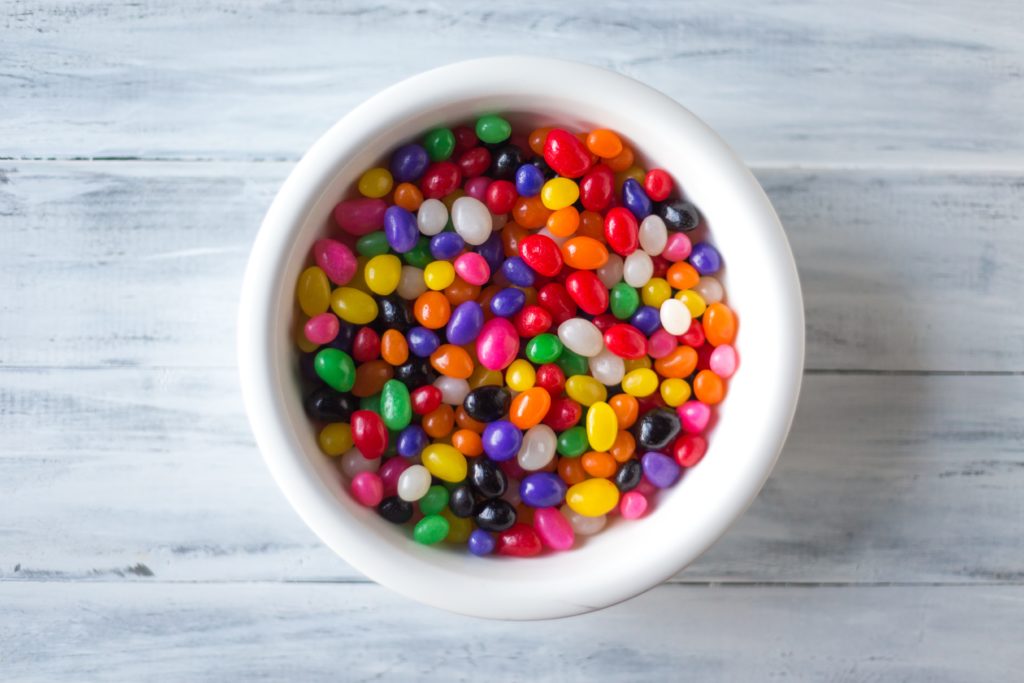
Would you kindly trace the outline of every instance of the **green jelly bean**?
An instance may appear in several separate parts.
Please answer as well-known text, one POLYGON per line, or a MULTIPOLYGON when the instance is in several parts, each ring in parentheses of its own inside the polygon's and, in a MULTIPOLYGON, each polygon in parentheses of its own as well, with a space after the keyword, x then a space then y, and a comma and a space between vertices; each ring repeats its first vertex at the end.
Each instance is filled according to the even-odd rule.
POLYGON ((425 236, 421 236, 416 245, 409 251, 403 254, 402 257, 406 264, 422 269, 434 260, 430 252, 429 246, 430 242, 429 238, 425 236))
POLYGON ((589 374, 589 364, 587 358, 576 353, 565 347, 561 354, 557 359, 556 362, 563 371, 567 378, 575 375, 584 375, 589 374))
MULTIPOLYGON (((379 393, 370 396, 361 398, 359 404, 361 410, 368 410, 379 414, 381 405, 381 394, 379 393)), ((389 443, 393 441, 389 439, 389 443)))
POLYGON ((331 348, 326 348, 319 351, 314 359, 314 369, 317 375, 332 388, 340 392, 347 392, 351 390, 355 381, 355 366, 352 358, 343 351, 331 348))
POLYGON ((449 521, 439 514, 429 514, 422 518, 415 526, 413 532, 413 537, 416 542, 427 545, 435 544, 441 541, 448 535, 450 528, 449 521))
POLYGON ((558 436, 556 447, 558 453, 563 456, 573 458, 581 456, 588 449, 589 444, 585 428, 581 426, 577 426, 566 430, 558 436))
POLYGON ((482 141, 486 143, 499 143, 509 138, 511 134, 511 126, 509 122, 500 116, 494 115, 486 115, 479 118, 476 123, 475 130, 477 137, 482 141))
POLYGON ((375 231, 361 237, 356 243, 356 249, 359 254, 365 256, 370 257, 387 254, 389 250, 389 246, 386 235, 383 231, 375 231))
POLYGON ((423 145, 432 161, 437 162, 448 159, 453 153, 455 148, 456 142, 454 134, 452 130, 447 128, 438 128, 430 131, 426 134, 423 141, 423 145))
POLYGON ((402 430, 410 424, 412 417, 411 398, 407 386, 399 380, 391 379, 385 383, 381 393, 380 413, 385 426, 390 430, 402 430))
POLYGON ((425 496, 419 500, 420 511, 425 515, 435 515, 440 513, 448 505, 449 495, 448 489, 441 485, 432 485, 425 496))
POLYGON ((631 317, 636 311, 640 304, 640 298, 636 289, 623 282, 619 282, 613 286, 610 292, 610 310, 615 317, 620 320, 625 320, 631 317))
POLYGON ((543 333, 534 337, 527 343, 525 351, 527 358, 532 362, 538 364, 549 363, 558 359, 563 352, 564 347, 560 339, 555 335, 548 333, 543 333))

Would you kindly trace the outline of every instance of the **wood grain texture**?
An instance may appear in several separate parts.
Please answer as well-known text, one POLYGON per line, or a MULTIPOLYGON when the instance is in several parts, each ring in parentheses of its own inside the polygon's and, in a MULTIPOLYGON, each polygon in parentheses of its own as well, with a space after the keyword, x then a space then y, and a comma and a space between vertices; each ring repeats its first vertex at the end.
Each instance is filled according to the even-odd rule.
POLYGON ((417 3, 377 0, 248 3, 240 0, 185 0, 136 3, 13 0, 1 16, 4 36, 0 62, 0 156, 27 157, 294 158, 346 111, 385 86, 424 69, 467 58, 514 53, 567 57, 609 67, 658 87, 707 120, 749 161, 1021 166, 1024 141, 1021 113, 1024 109, 1024 8, 1012 1, 901 3, 767 2, 649 2, 644 4, 522 1, 504 4, 467 2, 417 3))
MULTIPOLYGON (((0 306, 0 364, 11 366, 233 366, 236 305, 245 260, 262 215, 291 165, 282 163, 9 162, 0 166, 0 283, 12 294, 0 306), (54 315, 52 301, 68 302, 54 315)), ((881 170, 814 170, 757 168, 757 172, 786 226, 802 277, 807 315, 807 366, 812 369, 927 371, 1024 371, 1024 310, 1018 305, 1024 282, 1024 175, 1013 173, 945 173, 881 170)))
MULTIPOLYGON (((5 423, 0 466, 0 579, 49 581, 73 579, 195 581, 273 580, 306 581, 359 579, 358 575, 318 542, 277 491, 250 438, 232 370, 126 369, 110 370, 8 370, 0 373, 0 415, 5 423)), ((1024 434, 1018 418, 1024 377, 808 376, 790 439, 778 467, 750 511, 716 546, 676 580, 688 582, 968 583, 987 584, 1024 580, 1024 434), (986 410, 974 409, 981 396, 986 410)))
POLYGON ((670 680, 733 681, 789 680, 842 681, 988 681, 1017 679, 1024 660, 1018 636, 1024 587, 861 588, 660 587, 635 600, 599 613, 565 620, 520 624, 469 619, 418 606, 375 586, 254 584, 225 585, 0 584, 6 620, 0 620, 0 659, 7 681, 91 680, 204 681, 249 680, 461 682, 543 680, 657 681, 670 680))

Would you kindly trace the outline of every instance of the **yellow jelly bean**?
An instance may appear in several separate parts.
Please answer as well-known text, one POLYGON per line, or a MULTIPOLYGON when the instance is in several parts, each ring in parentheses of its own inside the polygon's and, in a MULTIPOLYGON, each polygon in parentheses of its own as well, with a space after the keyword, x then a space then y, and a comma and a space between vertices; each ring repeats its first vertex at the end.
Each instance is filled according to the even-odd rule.
POLYGON ((536 379, 536 372, 533 366, 529 361, 522 359, 514 360, 509 366, 506 372, 505 381, 509 388, 515 391, 522 392, 534 386, 536 379))
POLYGON ((435 443, 426 447, 421 454, 422 463, 432 475, 444 481, 453 482, 460 482, 466 478, 468 468, 465 456, 452 446, 444 444, 435 443))
POLYGON ((542 188, 540 194, 543 205, 550 210, 557 210, 565 208, 574 204, 579 197, 579 188, 577 184, 570 179, 562 177, 556 177, 546 182, 542 188))
POLYGON ((658 376, 653 370, 645 368, 640 368, 627 373, 622 380, 621 385, 624 392, 635 397, 645 397, 654 393, 658 388, 658 376))
POLYGON ((359 256, 357 259, 357 267, 352 279, 346 285, 346 286, 360 291, 369 294, 370 290, 365 279, 365 268, 370 259, 368 256, 359 256))
POLYGON ((326 275, 319 267, 313 266, 306 269, 300 274, 297 285, 296 294, 301 310, 310 317, 326 312, 330 302, 331 291, 330 284, 326 275))
POLYGON ((672 296, 672 289, 668 282, 662 278, 652 278, 648 282, 641 290, 641 297, 644 305, 660 308, 661 304, 672 296))
POLYGON ((354 444, 350 425, 346 423, 332 423, 325 426, 320 433, 318 439, 321 450, 326 454, 330 456, 337 456, 343 454, 352 448, 354 444))
POLYGON ((402 263, 397 256, 390 254, 376 255, 368 261, 364 270, 364 277, 369 288, 373 293, 384 296, 391 294, 397 289, 401 277, 402 263))
MULTIPOLYGON (((474 359, 475 368, 467 381, 471 389, 474 389, 483 386, 502 386, 502 375, 500 371, 496 370, 488 370, 485 366, 481 365, 474 359)), ((469 356, 473 357, 472 352, 469 356)))
POLYGON ((618 431, 618 423, 617 416, 608 403, 601 400, 592 404, 587 411, 586 422, 586 432, 589 443, 594 451, 605 452, 611 448, 615 441, 618 431))
POLYGON ((565 390, 569 397, 584 406, 590 406, 599 401, 606 401, 607 397, 607 388, 600 382, 591 376, 583 375, 573 375, 567 379, 565 390))
POLYGON ((443 290, 453 284, 456 275, 454 267, 452 263, 448 261, 433 261, 426 266, 423 272, 424 280, 427 287, 432 290, 439 291, 443 290))
POLYGON ((686 307, 689 311, 692 318, 696 319, 702 316, 707 307, 705 300, 696 292, 692 290, 685 290, 676 294, 675 298, 683 302, 686 307))
POLYGON ((461 518, 454 515, 447 506, 440 513, 449 523, 449 532, 443 541, 456 544, 463 544, 468 540, 473 528, 472 518, 461 518))
POLYGON ((566 502, 571 510, 582 516, 591 517, 598 517, 606 514, 615 508, 619 500, 619 492, 614 483, 607 479, 601 478, 594 478, 577 483, 569 488, 566 495, 566 502))
POLYGON ((372 168, 363 173, 358 182, 358 191, 364 196, 370 198, 381 198, 391 192, 393 185, 393 178, 390 172, 386 169, 378 167, 372 168))
POLYGON ((690 386, 684 379, 676 378, 670 378, 662 381, 660 388, 660 393, 662 398, 669 407, 677 407, 685 402, 690 398, 691 392, 690 386))
POLYGON ((652 367, 652 360, 646 355, 637 359, 624 359, 623 366, 624 364, 624 372, 627 373, 637 369, 650 368, 652 367))
POLYGON ((377 318, 378 306, 376 302, 369 294, 350 287, 340 287, 335 289, 331 297, 331 308, 338 317, 347 322, 362 325, 369 324, 377 318))

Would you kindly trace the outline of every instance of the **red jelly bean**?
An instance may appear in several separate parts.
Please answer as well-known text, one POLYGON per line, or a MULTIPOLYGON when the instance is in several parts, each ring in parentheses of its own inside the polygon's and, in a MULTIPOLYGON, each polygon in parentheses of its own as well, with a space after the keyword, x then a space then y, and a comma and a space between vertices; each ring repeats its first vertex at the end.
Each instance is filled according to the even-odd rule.
POLYGON ((592 271, 577 271, 569 275, 565 283, 565 289, 580 308, 590 315, 597 315, 606 311, 609 304, 609 291, 592 271))
POLYGON ((440 199, 457 189, 461 182, 461 172, 458 166, 449 160, 430 164, 420 182, 421 189, 425 198, 431 198, 440 199))
POLYGON ((582 414, 582 408, 578 402, 566 397, 554 399, 542 423, 547 425, 557 432, 562 432, 578 424, 582 414))
POLYGON ((334 220, 341 229, 352 236, 362 236, 380 229, 383 225, 384 214, 389 205, 381 199, 362 198, 340 202, 333 211, 334 220))
POLYGON ((519 557, 530 557, 539 554, 542 549, 541 541, 535 530, 529 525, 519 522, 499 534, 497 540, 497 553, 501 555, 519 557))
POLYGON ((694 434, 683 434, 677 438, 672 447, 672 455, 680 466, 687 467, 691 467, 697 464, 705 455, 707 448, 707 440, 702 436, 694 434))
POLYGON ((499 467, 508 478, 513 480, 520 481, 528 474, 518 463, 517 458, 512 458, 510 459, 499 463, 499 467))
POLYGON ((484 147, 476 147, 463 152, 458 158, 458 166, 464 178, 472 178, 480 176, 488 169, 491 163, 491 155, 489 150, 484 147))
POLYGON ((523 239, 519 244, 519 253, 524 262, 539 274, 551 277, 557 274, 563 266, 563 261, 560 248, 552 239, 544 235, 534 234, 523 239))
POLYGON ((547 363, 540 366, 536 369, 536 374, 535 385, 545 389, 554 396, 558 395, 564 390, 566 379, 564 372, 558 365, 551 363, 547 363))
POLYGON ((350 421, 353 443, 366 459, 374 459, 382 456, 388 446, 388 432, 381 417, 377 413, 367 410, 358 410, 352 414, 350 421))
POLYGON ((605 344, 609 351, 625 359, 638 359, 644 357, 647 352, 647 339, 640 330, 630 324, 619 323, 608 329, 604 334, 605 344))
POLYGON ((663 201, 667 199, 673 188, 673 182, 669 174, 662 169, 652 169, 646 175, 643 182, 643 187, 648 197, 653 201, 663 201))
POLYGON ((682 335, 678 335, 677 339, 683 344, 695 348, 701 347, 705 341, 705 334, 700 320, 695 319, 691 321, 689 329, 682 335))
POLYGON ((652 278, 662 278, 664 279, 669 269, 673 264, 661 255, 651 257, 653 268, 652 278))
POLYGON ((505 180, 498 180, 493 182, 489 185, 485 194, 485 202, 490 212, 496 215, 501 214, 505 214, 511 211, 518 197, 516 186, 512 182, 505 180))
POLYGON ((615 325, 621 322, 610 313, 604 313, 594 317, 591 322, 603 333, 604 332, 614 325, 615 325))
POLYGON ((580 195, 580 200, 585 209, 589 211, 602 212, 611 204, 614 194, 614 173, 606 166, 602 164, 597 166, 583 177, 579 185, 580 195))
POLYGON ((442 392, 436 387, 432 385, 426 385, 418 388, 411 392, 410 396, 413 412, 419 415, 425 415, 440 407, 442 400, 442 392))
POLYGON ((376 331, 369 327, 362 327, 356 334, 353 340, 352 355, 353 360, 358 363, 364 363, 378 358, 381 346, 381 340, 376 331))
POLYGON ((383 485, 383 496, 393 496, 397 494, 397 486, 399 478, 404 471, 410 467, 410 463, 405 458, 397 457, 393 457, 384 462, 380 468, 378 473, 383 485))
POLYGON ((577 305, 564 286, 558 283, 553 282, 545 285, 537 292, 538 304, 550 313, 555 325, 559 325, 567 320, 576 316, 577 310, 577 305))
POLYGON ((569 178, 576 178, 582 176, 592 164, 592 158, 584 143, 575 136, 564 130, 556 128, 551 130, 547 136, 544 149, 544 158, 548 165, 560 175, 569 178))
POLYGON ((552 326, 553 320, 552 314, 543 307, 536 305, 527 305, 513 317, 513 323, 519 336, 525 338, 532 338, 548 330, 552 326))
POLYGON ((473 128, 466 126, 459 126, 453 129, 453 133, 455 137, 455 148, 454 152, 457 154, 469 150, 477 145, 478 139, 473 128))
POLYGON ((627 208, 617 207, 608 211, 605 218, 605 237, 608 244, 616 253, 626 256, 636 251, 639 245, 638 238, 638 224, 636 218, 627 208))

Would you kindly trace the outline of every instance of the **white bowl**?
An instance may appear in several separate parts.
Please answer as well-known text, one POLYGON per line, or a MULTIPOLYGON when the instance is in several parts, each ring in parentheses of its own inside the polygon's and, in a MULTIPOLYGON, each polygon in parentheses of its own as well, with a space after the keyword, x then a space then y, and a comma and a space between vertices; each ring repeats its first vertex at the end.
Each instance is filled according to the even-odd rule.
POLYGON ((238 350, 242 389, 252 429, 270 471, 294 508, 326 544, 364 575, 415 600, 460 613, 492 618, 529 619, 561 617, 603 608, 636 595, 671 577, 704 552, 744 512, 768 477, 786 437, 795 409, 802 376, 804 344, 803 306, 797 272, 783 229, 760 185, 734 152, 705 124, 666 95, 622 75, 588 65, 540 58, 501 57, 463 62, 420 74, 382 91, 349 113, 312 146, 288 177, 265 217, 248 262, 240 304, 238 350), (571 551, 535 558, 475 557, 461 548, 426 547, 412 542, 406 529, 396 527, 350 499, 334 463, 319 451, 314 430, 303 410, 292 330, 295 315, 294 288, 314 241, 329 232, 331 211, 364 170, 387 158, 391 150, 434 126, 469 121, 488 111, 510 116, 518 128, 557 123, 583 131, 595 125, 619 131, 649 164, 665 168, 702 212, 727 268, 722 277, 730 306, 738 313, 740 369, 730 381, 705 458, 673 488, 660 494, 652 514, 638 521, 619 520, 571 551))

